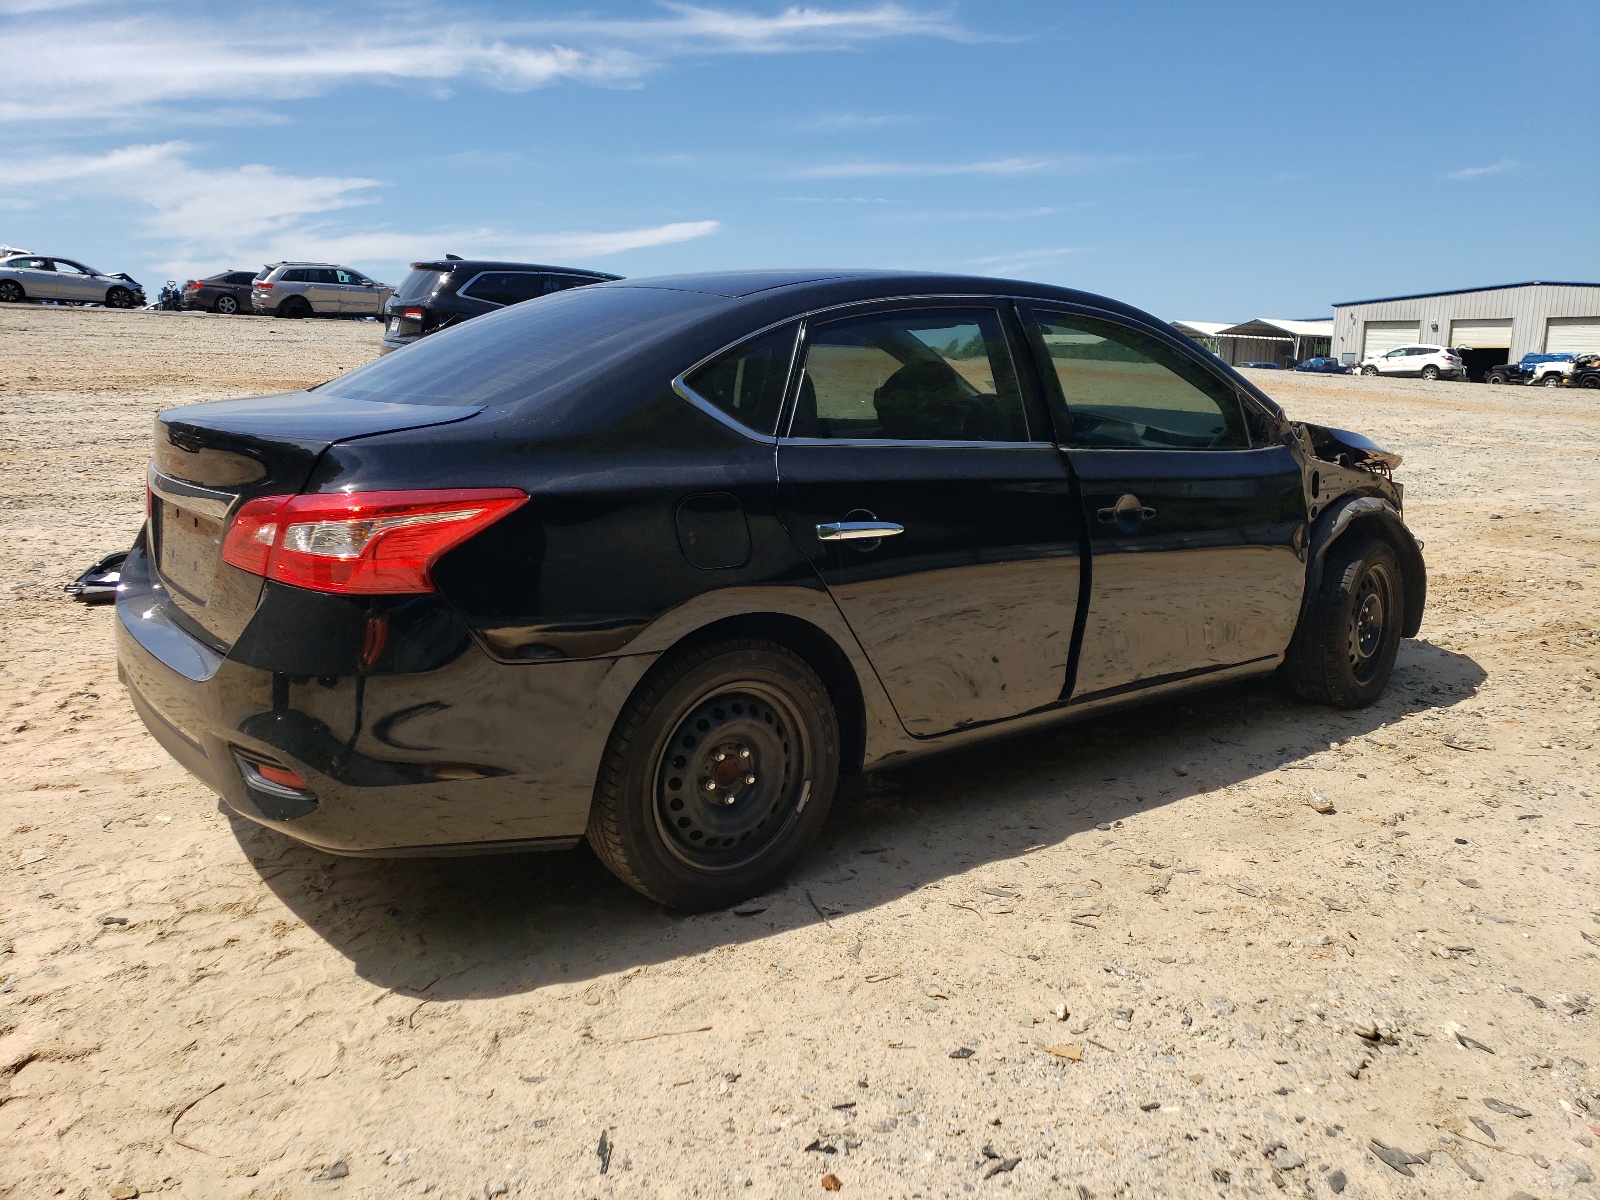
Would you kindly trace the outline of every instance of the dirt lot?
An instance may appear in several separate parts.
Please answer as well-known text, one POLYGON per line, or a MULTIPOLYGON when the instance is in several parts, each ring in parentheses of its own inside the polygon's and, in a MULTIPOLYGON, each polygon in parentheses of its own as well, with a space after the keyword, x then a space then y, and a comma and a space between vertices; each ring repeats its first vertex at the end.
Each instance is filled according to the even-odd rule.
POLYGON ((8 307, 0 324, 0 1195, 184 1197, 805 1196, 836 1176, 846 1194, 877 1197, 1278 1195, 1594 1197, 1600 1133, 1600 902, 1595 889, 1600 663, 1600 406, 1595 393, 1263 375, 1292 414, 1360 430, 1405 453, 1409 521, 1426 542, 1433 587, 1427 619, 1380 707, 1342 715, 1296 702, 1273 683, 1239 687, 883 775, 837 817, 800 872, 754 917, 669 915, 613 882, 587 852, 438 862, 333 860, 231 818, 145 735, 114 676, 111 612, 68 603, 60 585, 136 532, 152 413, 179 402, 289 388, 332 375, 376 353, 376 325, 8 307))

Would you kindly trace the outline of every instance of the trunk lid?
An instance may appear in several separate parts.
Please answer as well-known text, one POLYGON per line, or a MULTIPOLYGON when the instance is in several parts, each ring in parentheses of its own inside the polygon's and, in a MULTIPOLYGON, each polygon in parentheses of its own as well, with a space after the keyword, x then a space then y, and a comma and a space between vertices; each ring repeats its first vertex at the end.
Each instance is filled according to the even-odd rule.
POLYGON ((148 481, 151 494, 146 546, 168 615, 191 635, 225 653, 254 614, 264 581, 221 560, 221 546, 229 521, 241 503, 258 496, 296 494, 304 487, 318 459, 334 442, 464 420, 482 410, 474 407, 416 405, 339 398, 310 392, 208 403, 167 410, 157 415, 148 481))

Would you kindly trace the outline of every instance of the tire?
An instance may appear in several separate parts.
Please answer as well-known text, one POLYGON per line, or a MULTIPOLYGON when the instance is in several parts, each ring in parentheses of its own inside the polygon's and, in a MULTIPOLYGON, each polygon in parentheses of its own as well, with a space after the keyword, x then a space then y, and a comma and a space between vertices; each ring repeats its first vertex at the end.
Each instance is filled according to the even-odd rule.
POLYGON ((1550 373, 1545 376, 1541 381, 1541 386, 1548 387, 1560 387, 1564 385, 1564 379, 1560 374, 1550 373))
POLYGON ((1328 550, 1318 591, 1309 600, 1286 657, 1286 673, 1293 688, 1302 698, 1344 709, 1368 707, 1381 695, 1392 673, 1404 617, 1404 582, 1394 550, 1381 539, 1352 535, 1336 543, 1328 550))
POLYGON ((301 319, 313 315, 313 311, 307 301, 300 297, 290 297, 278 306, 277 315, 287 319, 301 319))
POLYGON ((1490 385, 1505 385, 1506 379, 1503 375, 1496 373, 1490 373, 1486 378, 1485 382, 1490 385))
POLYGON ((839 739, 837 718, 824 686, 807 664, 784 646, 762 639, 741 637, 686 650, 660 666, 631 697, 617 721, 601 763, 586 835, 595 853, 619 879, 647 897, 679 910, 700 911, 725 907, 776 885, 816 835, 827 818, 838 781, 839 739))
POLYGON ((9 303, 20 303, 26 301, 26 295, 22 286, 14 280, 0 281, 0 302, 9 303))
POLYGON ((135 299, 133 293, 125 287, 115 286, 108 290, 105 300, 105 307, 120 309, 130 309, 135 307, 135 299))
POLYGON ((1431 381, 1437 381, 1440 377, 1440 370, 1435 366, 1430 365, 1424 367, 1421 372, 1421 377, 1426 380, 1431 381))
POLYGON ((1379 372, 1375 366, 1366 366, 1361 369, 1361 374, 1364 376, 1377 376, 1379 372))
POLYGON ((215 302, 213 309, 216 313, 223 315, 234 315, 239 312, 240 306, 237 298, 229 294, 222 294, 215 302))
POLYGON ((1579 384, 1580 388, 1587 389, 1600 389, 1600 375, 1589 375, 1582 378, 1579 384))

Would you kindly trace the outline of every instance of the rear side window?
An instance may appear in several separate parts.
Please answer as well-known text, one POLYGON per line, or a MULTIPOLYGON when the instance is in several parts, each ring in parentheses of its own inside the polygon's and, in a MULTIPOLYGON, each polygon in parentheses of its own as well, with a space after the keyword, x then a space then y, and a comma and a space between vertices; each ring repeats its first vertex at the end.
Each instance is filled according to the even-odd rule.
POLYGON ((233 285, 243 285, 251 283, 254 277, 249 272, 235 272, 225 276, 224 282, 233 285))
POLYGON ((1066 406, 1065 440, 1075 447, 1121 449, 1244 449, 1250 444, 1238 398, 1225 382, 1150 334, 1126 326, 1081 315, 1036 311, 1034 317, 1066 406))
POLYGON ((821 324, 810 331, 790 435, 795 437, 897 441, 1024 441, 1028 437, 1022 402, 998 313, 994 308, 939 307, 878 313, 821 324))
POLYGON ((542 295, 546 290, 545 277, 539 274, 526 272, 484 272, 471 281, 460 293, 471 298, 502 305, 510 305, 542 295))
POLYGON ((792 325, 759 336, 729 350, 684 377, 684 384, 699 397, 750 430, 768 436, 774 434, 790 367, 797 327, 792 325))
POLYGON ((331 268, 315 268, 307 272, 311 282, 322 284, 335 284, 340 283, 339 272, 331 268))
POLYGON ((305 283, 310 281, 310 271, 303 269, 292 269, 285 272, 282 277, 282 282, 301 283, 305 283))
POLYGON ((397 290, 394 298, 401 303, 413 303, 429 297, 437 288, 446 273, 436 270, 414 269, 404 279, 397 290))
POLYGON ((518 305, 462 323, 410 345, 404 351, 379 358, 320 387, 319 394, 374 401, 431 405, 484 406, 515 402, 682 329, 710 310, 728 304, 724 297, 654 288, 580 288, 556 295, 536 305, 518 305))

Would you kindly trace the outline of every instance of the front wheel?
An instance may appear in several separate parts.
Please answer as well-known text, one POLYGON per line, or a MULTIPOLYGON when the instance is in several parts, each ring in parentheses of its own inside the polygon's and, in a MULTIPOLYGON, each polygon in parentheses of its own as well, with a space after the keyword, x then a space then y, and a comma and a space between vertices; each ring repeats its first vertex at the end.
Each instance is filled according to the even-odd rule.
POLYGON ((1373 366, 1366 366, 1361 369, 1361 374, 1364 376, 1376 376, 1378 372, 1377 368, 1373 366))
POLYGON ((1381 539, 1352 535, 1334 544, 1327 554, 1318 591, 1310 597, 1286 659, 1286 671, 1292 687, 1303 698, 1345 709, 1363 708, 1375 702, 1389 681, 1398 650, 1404 616, 1404 584, 1395 552, 1381 539))
POLYGON ((1600 389, 1600 375, 1588 375, 1581 379, 1579 386, 1585 389, 1600 389))
POLYGON ((822 827, 832 802, 839 769, 839 724, 825 688, 807 664, 780 644, 746 637, 697 647, 666 662, 631 698, 618 719, 602 762, 586 836, 606 867, 638 892, 671 907, 693 911, 722 908, 777 884, 822 827))
POLYGON ((0 302, 9 303, 22 303, 25 299, 25 292, 21 285, 13 280, 0 281, 0 302))
POLYGON ((135 307, 135 299, 133 294, 129 289, 122 287, 113 287, 108 291, 105 301, 107 307, 119 309, 130 309, 135 307))
POLYGON ((1426 380, 1433 381, 1437 381, 1440 377, 1440 369, 1434 366, 1430 365, 1423 368, 1421 372, 1421 377, 1426 380))
POLYGON ((1561 375, 1552 373, 1545 376, 1541 381, 1541 385, 1545 387, 1558 387, 1562 386, 1564 381, 1561 375))

